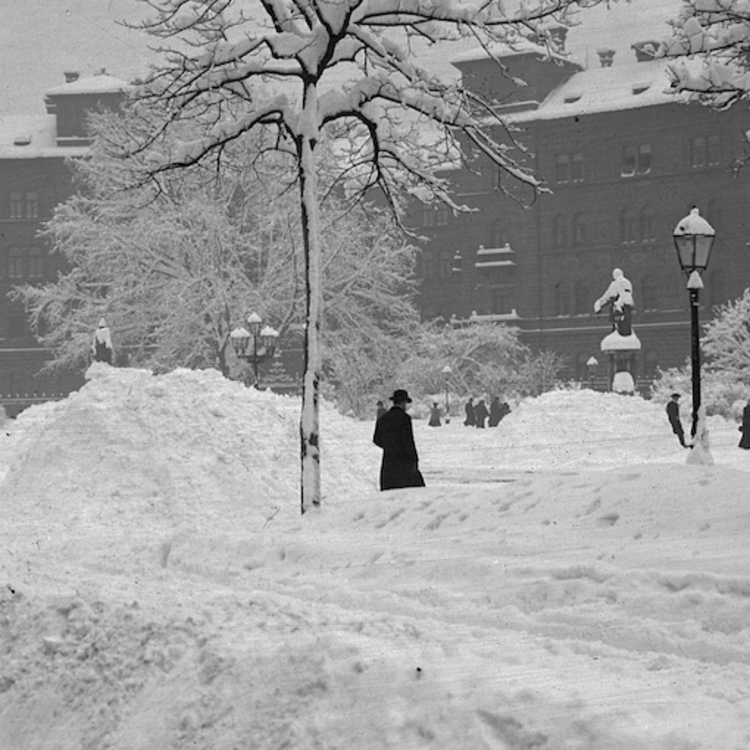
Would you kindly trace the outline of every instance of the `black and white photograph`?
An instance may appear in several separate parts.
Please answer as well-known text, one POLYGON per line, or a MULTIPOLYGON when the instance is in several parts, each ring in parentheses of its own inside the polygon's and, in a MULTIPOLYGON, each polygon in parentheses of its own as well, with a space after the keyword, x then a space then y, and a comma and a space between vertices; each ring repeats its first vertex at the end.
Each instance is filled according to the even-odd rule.
POLYGON ((750 730, 750 0, 1 0, 0 22, 0 750, 749 750, 750 730))

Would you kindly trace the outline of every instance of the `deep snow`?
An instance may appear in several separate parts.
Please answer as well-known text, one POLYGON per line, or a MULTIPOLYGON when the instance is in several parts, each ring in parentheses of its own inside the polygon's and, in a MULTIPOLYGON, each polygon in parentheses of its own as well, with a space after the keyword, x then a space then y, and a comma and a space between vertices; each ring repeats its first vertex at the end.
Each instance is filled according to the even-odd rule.
POLYGON ((428 488, 377 493, 378 449, 371 444, 372 423, 350 420, 325 405, 322 416, 324 505, 321 512, 299 517, 298 479, 298 400, 246 389, 211 372, 178 371, 165 376, 95 365, 85 388, 61 402, 34 407, 3 427, 0 445, 0 748, 6 750, 306 748, 450 748, 524 750, 746 750, 750 745, 750 530, 749 453, 739 450, 737 426, 718 418, 708 419, 714 466, 688 465, 660 405, 635 398, 582 391, 553 393, 522 403, 495 429, 464 428, 458 418, 437 429, 415 420, 415 435, 428 488))

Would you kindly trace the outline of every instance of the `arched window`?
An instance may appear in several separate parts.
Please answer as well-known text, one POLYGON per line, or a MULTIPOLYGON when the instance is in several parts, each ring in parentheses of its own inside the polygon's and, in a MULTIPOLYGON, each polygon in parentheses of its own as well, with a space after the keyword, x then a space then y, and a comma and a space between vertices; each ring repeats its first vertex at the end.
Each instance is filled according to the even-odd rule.
POLYGON ((621 231, 621 242, 624 244, 630 244, 635 243, 637 238, 636 233, 636 217, 634 212, 630 209, 626 209, 622 212, 620 225, 621 231))
POLYGON ((13 279, 20 279, 24 277, 25 270, 24 265, 24 252, 19 248, 15 247, 11 247, 8 252, 8 262, 7 266, 8 270, 8 278, 13 279))
POLYGON ((44 278, 44 253, 39 247, 32 247, 29 252, 28 275, 30 279, 39 279, 44 278))
POLYGON ((655 214, 652 206, 646 206, 641 210, 640 225, 641 240, 645 243, 651 243, 656 241, 655 214))
POLYGON ((562 214, 557 214, 553 220, 553 236, 554 246, 557 248, 564 248, 568 246, 568 224, 567 217, 562 214))

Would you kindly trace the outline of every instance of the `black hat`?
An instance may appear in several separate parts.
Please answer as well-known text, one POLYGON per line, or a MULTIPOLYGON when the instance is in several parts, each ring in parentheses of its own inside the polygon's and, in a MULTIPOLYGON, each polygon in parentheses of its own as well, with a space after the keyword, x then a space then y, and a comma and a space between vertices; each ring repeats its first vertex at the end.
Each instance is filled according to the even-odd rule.
POLYGON ((675 392, 671 394, 671 398, 675 398, 679 399, 681 396, 681 394, 675 392))
POLYGON ((402 389, 396 389, 390 399, 390 400, 397 404, 403 402, 411 403, 413 401, 409 396, 407 391, 402 389))

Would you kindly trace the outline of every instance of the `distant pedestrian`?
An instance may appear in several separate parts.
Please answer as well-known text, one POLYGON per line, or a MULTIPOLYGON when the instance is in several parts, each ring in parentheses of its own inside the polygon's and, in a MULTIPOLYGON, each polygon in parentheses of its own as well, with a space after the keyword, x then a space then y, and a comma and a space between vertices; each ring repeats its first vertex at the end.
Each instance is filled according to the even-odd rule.
POLYGON ((100 362, 104 362, 111 365, 113 361, 113 348, 110 329, 107 326, 104 318, 100 318, 98 325, 93 337, 91 349, 95 361, 100 362))
POLYGON ((465 412, 466 416, 465 420, 463 424, 466 426, 475 426, 476 422, 475 407, 473 402, 473 398, 469 398, 467 403, 465 405, 465 412))
POLYGON ((488 427, 496 427, 501 420, 503 415, 499 397, 496 396, 491 399, 489 410, 489 416, 488 427))
POLYGON ((385 406, 382 400, 378 400, 376 404, 376 421, 380 419, 380 417, 384 415, 389 410, 385 406))
POLYGON ((485 428, 485 421, 488 417, 490 415, 482 398, 477 404, 475 408, 475 419, 477 428, 485 428))
POLYGON ((387 490, 406 487, 415 487, 426 486, 418 465, 418 455, 414 441, 411 417, 406 412, 407 406, 412 401, 406 390, 396 389, 390 399, 394 405, 376 423, 373 442, 383 450, 380 474, 380 490, 387 490))
POLYGON ((681 446, 688 447, 685 441, 684 432, 680 417, 679 408, 680 393, 673 393, 666 407, 666 411, 669 422, 675 435, 677 436, 681 446))
POLYGON ((739 444, 740 449, 750 449, 750 401, 749 399, 743 410, 742 424, 740 425, 739 430, 743 433, 739 444))
POLYGON ((427 426, 437 427, 435 426, 441 426, 441 412, 437 402, 433 402, 431 409, 430 418, 427 426))

